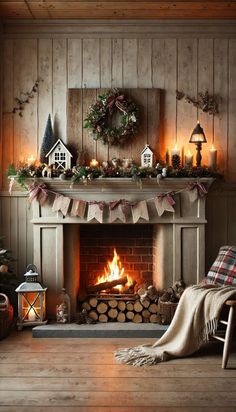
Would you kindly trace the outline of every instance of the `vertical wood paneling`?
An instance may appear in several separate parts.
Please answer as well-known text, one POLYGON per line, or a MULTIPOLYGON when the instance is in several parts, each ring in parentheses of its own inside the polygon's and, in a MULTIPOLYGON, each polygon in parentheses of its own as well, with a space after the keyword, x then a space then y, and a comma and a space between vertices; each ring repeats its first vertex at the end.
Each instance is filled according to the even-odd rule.
POLYGON ((137 60, 137 39, 124 39, 123 42, 123 87, 130 88, 137 88, 138 86, 137 60))
POLYGON ((27 199, 23 197, 19 197, 21 198, 18 198, 18 217, 17 217, 19 222, 18 229, 19 227, 18 240, 18 270, 19 276, 23 276, 21 275, 25 273, 25 271, 27 264, 34 262, 32 260, 28 262, 26 257, 27 255, 27 203, 27 199))
POLYGON ((176 120, 177 108, 176 94, 177 84, 177 64, 178 60, 177 55, 177 43, 176 39, 165 39, 165 46, 164 65, 165 69, 164 88, 164 96, 161 97, 161 119, 160 142, 160 150, 163 156, 168 148, 169 152, 173 145, 175 140, 177 136, 176 130, 177 126, 177 118, 176 120))
POLYGON ((138 83, 138 87, 141 88, 151 88, 152 86, 152 40, 150 39, 139 39, 138 42, 138 56, 137 61, 138 83))
POLYGON ((81 39, 68 39, 68 88, 81 88, 82 86, 82 43, 81 39))
POLYGON ((228 99, 228 39, 216 39, 214 42, 214 95, 220 97, 219 106, 219 112, 214 118, 214 144, 217 149, 218 164, 220 165, 220 168, 226 175, 227 171, 227 160, 228 138, 228 123, 227 119, 228 99))
MULTIPOLYGON (((89 159, 96 158, 97 154, 96 153, 96 141, 93 140, 90 129, 84 129, 83 132, 83 150, 85 150, 89 159)), ((83 94, 83 123, 84 125, 84 121, 87 116, 89 109, 89 108, 96 100, 97 95, 96 94, 96 89, 84 89, 83 94)))
POLYGON ((101 39, 101 46, 100 44, 101 50, 101 73, 100 86, 103 88, 111 88, 112 80, 111 82, 112 70, 112 48, 111 39, 101 39))
POLYGON ((236 182, 236 137, 235 139, 236 133, 236 40, 229 40, 229 89, 228 112, 229 131, 228 152, 228 174, 231 181, 236 182))
POLYGON ((17 274, 18 272, 18 247, 20 239, 19 238, 19 226, 21 222, 19 221, 18 210, 18 198, 14 196, 11 200, 10 205, 10 242, 12 254, 16 259, 16 261, 12 263, 17 274))
MULTIPOLYGON (((213 39, 199 39, 198 48, 198 92, 204 92, 207 90, 212 96, 213 92, 213 39)), ((213 142, 214 137, 213 132, 213 116, 198 110, 198 118, 204 130, 207 139, 207 143, 203 144, 202 151, 202 164, 208 164, 209 160, 209 150, 213 142)))
MULTIPOLYGON (((104 145, 101 141, 97 141, 96 144, 96 157, 100 164, 104 161, 108 160, 109 158, 109 149, 108 145, 104 145)), ((101 95, 105 94, 109 89, 105 88, 101 88, 98 92, 97 90, 97 98, 98 100, 98 96, 101 95)))
MULTIPOLYGON (((14 40, 14 97, 22 97, 22 93, 29 92, 38 76, 37 69, 37 40, 23 39, 23 40, 14 40)), ((32 154, 36 157, 37 151, 37 136, 38 132, 37 115, 37 97, 34 97, 29 104, 24 106, 23 117, 18 116, 18 114, 14 114, 14 161, 23 161, 28 158, 28 156, 32 154)))
POLYGON ((38 96, 38 155, 39 157, 41 145, 45 130, 47 119, 50 113, 52 117, 52 86, 53 82, 52 73, 52 39, 39 39, 38 44, 38 75, 42 82, 40 82, 38 96))
POLYGON ((11 248, 11 202, 11 198, 7 197, 3 197, 1 202, 2 204, 1 213, 2 211, 1 220, 1 236, 3 236, 4 240, 3 239, 4 247, 8 249, 11 248))
POLYGON ((27 247, 26 254, 26 264, 33 262, 33 251, 34 247, 33 234, 33 226, 31 222, 32 217, 32 206, 30 209, 27 205, 27 201, 26 204, 26 210, 27 214, 26 219, 26 243, 27 247))
POLYGON ((122 39, 112 39, 112 64, 111 71, 112 69, 111 82, 112 87, 123 87, 123 60, 122 55, 123 57, 123 43, 122 39))
POLYGON ((12 112, 13 107, 15 102, 14 103, 13 92, 14 79, 13 72, 13 40, 7 39, 6 39, 3 44, 3 60, 4 64, 2 65, 3 67, 3 112, 12 112))
MULTIPOLYGON (((191 96, 195 97, 197 93, 197 39, 189 39, 179 39, 178 42, 178 83, 177 81, 178 90, 183 91, 187 94, 191 96)), ((195 126, 197 121, 197 112, 196 108, 182 100, 177 102, 177 140, 178 146, 181 151, 184 149, 188 148, 188 143, 192 130, 195 126)), ((191 150, 195 152, 195 144, 191 150)))
POLYGON ((54 130, 56 138, 62 138, 66 143, 66 107, 67 85, 67 43, 65 39, 54 39, 53 42, 53 110, 54 130))
POLYGON ((83 39, 83 78, 82 87, 87 88, 93 88, 100 87, 100 44, 99 39, 83 39))
POLYGON ((166 61, 165 54, 165 39, 153 39, 152 44, 152 77, 153 87, 164 89, 165 83, 165 59, 166 61))

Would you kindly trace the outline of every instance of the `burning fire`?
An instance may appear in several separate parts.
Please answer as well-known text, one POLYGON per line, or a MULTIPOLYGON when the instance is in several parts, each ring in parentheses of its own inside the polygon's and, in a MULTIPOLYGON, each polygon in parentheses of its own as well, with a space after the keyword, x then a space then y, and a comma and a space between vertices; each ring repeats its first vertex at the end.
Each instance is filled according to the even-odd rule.
MULTIPOLYGON (((104 269, 104 274, 98 277, 96 284, 99 284, 105 282, 110 282, 114 280, 117 280, 125 276, 127 277, 127 282, 125 286, 126 288, 132 286, 133 282, 131 277, 124 273, 125 271, 124 267, 122 267, 122 263, 121 263, 119 255, 117 253, 115 247, 114 250, 114 255, 112 261, 108 261, 107 265, 104 269)), ((124 287, 123 285, 117 285, 115 288, 122 292, 122 291, 124 287)))

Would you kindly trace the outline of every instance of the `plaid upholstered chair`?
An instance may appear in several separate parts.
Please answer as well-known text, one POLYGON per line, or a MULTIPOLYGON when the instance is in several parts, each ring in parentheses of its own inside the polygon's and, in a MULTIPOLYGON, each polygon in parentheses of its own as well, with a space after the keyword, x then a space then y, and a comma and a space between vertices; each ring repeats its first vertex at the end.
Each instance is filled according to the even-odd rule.
POLYGON ((210 269, 207 275, 206 279, 208 284, 212 284, 227 285, 235 286, 235 300, 230 300, 226 301, 225 305, 229 308, 227 321, 221 318, 219 322, 224 325, 226 325, 225 338, 217 334, 211 337, 224 342, 223 356, 222 363, 222 367, 224 370, 227 366, 233 334, 235 317, 236 313, 236 246, 222 246, 219 251, 217 258, 210 269))

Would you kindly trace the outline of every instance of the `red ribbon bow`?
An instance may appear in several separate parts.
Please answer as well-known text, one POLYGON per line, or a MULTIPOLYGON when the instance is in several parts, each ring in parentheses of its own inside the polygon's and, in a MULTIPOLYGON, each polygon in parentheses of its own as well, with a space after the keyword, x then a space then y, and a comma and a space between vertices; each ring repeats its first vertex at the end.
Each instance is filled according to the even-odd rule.
POLYGON ((189 190, 194 190, 196 187, 198 192, 199 197, 203 197, 208 193, 205 187, 202 183, 198 182, 194 182, 194 183, 189 184, 189 190))
POLYGON ((31 202, 35 199, 42 205, 44 204, 47 199, 49 191, 47 189, 46 185, 43 183, 39 184, 35 182, 30 186, 29 191, 29 201, 31 202))
POLYGON ((112 114, 115 105, 118 109, 124 111, 124 107, 123 107, 122 103, 124 100, 125 96, 123 95, 120 95, 116 96, 112 96, 108 97, 107 102, 106 101, 110 115, 112 114))
POLYGON ((89 203, 88 201, 89 205, 97 204, 98 205, 100 210, 103 210, 105 206, 105 202, 103 201, 89 201, 89 203))
POLYGON ((127 216, 129 211, 129 207, 132 206, 136 205, 136 202, 130 202, 124 199, 120 199, 120 200, 113 201, 109 203, 109 210, 113 210, 120 205, 121 205, 121 209, 125 216, 127 216))
POLYGON ((173 198, 174 193, 172 192, 168 193, 163 193, 157 196, 157 198, 162 198, 160 199, 166 198, 166 199, 170 206, 176 205, 174 204, 176 203, 175 200, 173 198))

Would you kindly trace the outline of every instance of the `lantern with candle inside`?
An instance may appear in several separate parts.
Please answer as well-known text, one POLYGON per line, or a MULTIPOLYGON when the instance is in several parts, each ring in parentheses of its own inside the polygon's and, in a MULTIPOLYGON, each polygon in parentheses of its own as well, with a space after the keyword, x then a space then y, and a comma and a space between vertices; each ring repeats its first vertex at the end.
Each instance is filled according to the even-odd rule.
POLYGON ((202 128, 199 121, 198 121, 196 126, 193 131, 190 138, 189 143, 195 143, 196 145, 197 154, 196 157, 196 166, 199 167, 201 166, 201 161, 202 157, 201 155, 202 143, 206 143, 207 142, 206 137, 202 128))
POLYGON ((191 168, 193 164, 193 156, 189 150, 188 150, 187 154, 185 156, 185 167, 187 168, 191 168))
POLYGON ((212 146, 209 153, 209 167, 214 170, 218 169, 217 168, 217 151, 214 147, 214 145, 212 145, 212 146))
POLYGON ((21 283, 17 288, 16 291, 18 294, 18 320, 17 324, 18 330, 22 330, 23 326, 32 326, 46 324, 48 320, 45 320, 46 307, 45 306, 45 295, 47 288, 44 288, 37 280, 38 275, 36 266, 32 265, 27 266, 27 271, 25 275, 25 282, 21 283))

